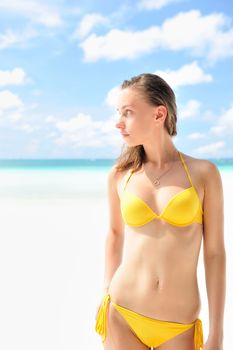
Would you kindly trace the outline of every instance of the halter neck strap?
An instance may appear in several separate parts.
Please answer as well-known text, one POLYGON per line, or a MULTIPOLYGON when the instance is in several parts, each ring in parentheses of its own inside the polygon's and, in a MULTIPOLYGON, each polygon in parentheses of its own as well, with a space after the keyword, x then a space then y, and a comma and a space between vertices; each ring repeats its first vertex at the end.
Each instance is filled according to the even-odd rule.
POLYGON ((189 179, 191 186, 193 186, 192 180, 186 164, 182 155, 180 151, 178 151, 180 157, 185 170, 189 179))

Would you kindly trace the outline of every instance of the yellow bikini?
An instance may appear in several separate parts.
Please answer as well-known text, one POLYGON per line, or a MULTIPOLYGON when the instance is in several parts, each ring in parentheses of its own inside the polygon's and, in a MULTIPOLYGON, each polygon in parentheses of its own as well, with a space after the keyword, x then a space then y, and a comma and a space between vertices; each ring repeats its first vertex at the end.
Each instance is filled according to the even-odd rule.
MULTIPOLYGON (((156 214, 142 199, 132 193, 125 190, 126 185, 132 175, 132 171, 125 184, 121 198, 121 210, 123 219, 126 224, 130 226, 141 226, 155 219, 161 219, 174 226, 186 226, 195 223, 202 224, 203 211, 199 197, 193 184, 185 162, 180 152, 179 153, 180 157, 183 164, 191 185, 190 187, 181 191, 170 200, 160 215, 156 214)), ((184 332, 194 326, 194 340, 195 350, 199 350, 204 347, 203 336, 202 321, 197 318, 194 322, 187 324, 161 320, 151 318, 135 312, 111 301, 110 293, 104 295, 99 311, 97 315, 95 327, 96 332, 102 336, 102 344, 106 338, 107 309, 109 301, 122 316, 128 324, 133 333, 140 339, 140 341, 149 347, 157 347, 172 338, 184 332)))
POLYGON ((105 294, 102 300, 100 308, 98 312, 96 320, 95 329, 98 334, 102 336, 102 342, 103 344, 106 338, 107 313, 107 309, 110 302, 126 321, 128 324, 131 330, 138 338, 144 344, 149 347, 155 348, 169 340, 195 326, 194 333, 194 342, 195 350, 200 350, 204 345, 202 322, 200 319, 196 319, 194 322, 187 324, 170 321, 159 320, 148 317, 135 312, 127 308, 121 306, 115 303, 111 300, 110 294, 105 294))
POLYGON ((186 226, 196 222, 201 224, 203 212, 199 197, 195 188, 193 185, 191 178, 186 165, 182 156, 180 152, 179 153, 180 157, 183 164, 191 185, 190 187, 179 192, 170 200, 160 215, 156 214, 143 200, 136 195, 124 189, 133 173, 131 171, 129 176, 125 184, 121 198, 121 211, 124 222, 129 226, 141 226, 155 219, 161 219, 167 222, 172 225, 179 226, 186 226))

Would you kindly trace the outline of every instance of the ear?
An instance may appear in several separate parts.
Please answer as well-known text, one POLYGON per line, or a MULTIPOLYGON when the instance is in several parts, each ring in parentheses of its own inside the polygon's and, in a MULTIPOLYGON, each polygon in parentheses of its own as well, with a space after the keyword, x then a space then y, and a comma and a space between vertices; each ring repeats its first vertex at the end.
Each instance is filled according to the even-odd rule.
POLYGON ((155 119, 160 123, 164 123, 165 120, 167 115, 167 108, 163 105, 158 105, 160 106, 156 106, 155 113, 155 119))

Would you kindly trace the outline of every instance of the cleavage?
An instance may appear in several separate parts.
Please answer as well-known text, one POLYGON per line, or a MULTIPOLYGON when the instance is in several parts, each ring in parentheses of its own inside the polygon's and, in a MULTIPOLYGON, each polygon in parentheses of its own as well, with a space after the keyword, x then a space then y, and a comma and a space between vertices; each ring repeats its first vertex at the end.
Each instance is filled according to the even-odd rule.
POLYGON ((130 178, 126 185, 125 190, 139 198, 157 215, 161 215, 161 214, 168 205, 174 196, 183 191, 191 187, 189 182, 186 186, 172 185, 168 183, 169 180, 164 178, 163 182, 158 187, 154 186, 149 178, 143 173, 134 173, 130 178))

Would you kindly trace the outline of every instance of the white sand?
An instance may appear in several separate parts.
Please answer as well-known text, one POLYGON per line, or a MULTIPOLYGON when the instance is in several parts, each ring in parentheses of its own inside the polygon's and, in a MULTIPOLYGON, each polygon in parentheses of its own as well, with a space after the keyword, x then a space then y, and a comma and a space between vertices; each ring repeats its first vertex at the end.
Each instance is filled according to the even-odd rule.
MULTIPOLYGON (((1 215, 0 254, 0 279, 1 283, 0 294, 0 349, 7 350, 74 350, 99 350, 103 349, 100 337, 94 331, 96 307, 102 297, 102 290, 104 259, 104 244, 108 223, 108 211, 106 193, 104 187, 101 194, 97 198, 91 197, 68 200, 51 199, 29 200, 0 200, 1 215)), ((233 192, 231 177, 230 173, 223 176, 224 185, 226 222, 225 239, 227 254, 227 272, 228 284, 225 317, 225 327, 224 350, 231 350, 231 331, 230 326, 233 314, 232 287, 232 273, 231 268, 233 262, 232 253, 233 248, 231 203, 233 192)), ((202 309, 200 314, 203 324, 205 342, 208 335, 208 312, 203 262, 201 250, 198 268, 198 279, 202 302, 202 309)))

